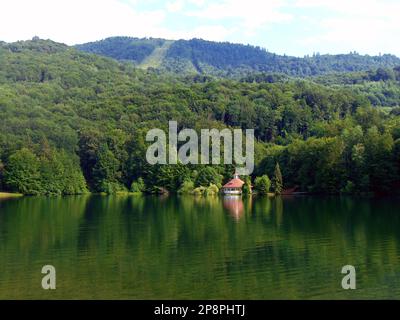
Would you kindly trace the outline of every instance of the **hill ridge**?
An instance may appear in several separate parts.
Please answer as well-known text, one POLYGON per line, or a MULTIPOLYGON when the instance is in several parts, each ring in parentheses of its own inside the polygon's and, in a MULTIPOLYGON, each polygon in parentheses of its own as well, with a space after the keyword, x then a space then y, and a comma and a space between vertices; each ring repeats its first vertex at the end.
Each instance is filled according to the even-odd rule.
POLYGON ((215 42, 195 38, 190 40, 170 40, 155 38, 110 37, 103 40, 77 45, 76 49, 105 56, 120 60, 128 60, 143 68, 150 66, 160 70, 177 74, 190 74, 195 73, 234 78, 238 78, 256 72, 264 72, 281 73, 291 76, 301 77, 316 76, 337 72, 346 72, 365 71, 381 67, 392 68, 400 65, 400 59, 394 55, 388 54, 377 56, 363 55, 353 52, 346 54, 315 54, 311 56, 297 57, 272 53, 263 48, 256 46, 223 42, 215 42))

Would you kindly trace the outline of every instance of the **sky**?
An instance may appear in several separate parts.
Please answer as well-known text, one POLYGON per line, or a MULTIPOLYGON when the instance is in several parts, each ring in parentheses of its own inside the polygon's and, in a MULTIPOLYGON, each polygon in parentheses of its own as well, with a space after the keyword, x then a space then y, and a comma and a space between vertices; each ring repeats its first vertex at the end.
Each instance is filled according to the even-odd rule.
POLYGON ((99 40, 112 36, 153 37, 172 39, 184 39, 199 38, 216 41, 226 41, 254 45, 266 48, 269 52, 298 56, 316 53, 347 53, 356 51, 362 54, 376 55, 390 53, 400 56, 400 0, 167 0, 0 0, 0 40, 8 42, 30 39, 35 36, 71 45, 99 40))

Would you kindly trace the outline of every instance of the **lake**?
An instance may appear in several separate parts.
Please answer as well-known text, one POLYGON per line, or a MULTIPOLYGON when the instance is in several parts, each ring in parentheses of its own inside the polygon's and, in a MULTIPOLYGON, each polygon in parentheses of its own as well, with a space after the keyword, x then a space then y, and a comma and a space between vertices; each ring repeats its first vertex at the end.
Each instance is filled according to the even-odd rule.
POLYGON ((0 200, 0 299, 265 299, 400 299, 400 201, 394 199, 339 197, 248 197, 239 198, 175 196, 72 196, 59 198, 31 197, 0 200), (341 285, 342 277, 341 270, 344 265, 354 265, 357 273, 357 290, 344 290, 341 285), (56 268, 57 290, 43 290, 41 268, 48 263, 56 268))

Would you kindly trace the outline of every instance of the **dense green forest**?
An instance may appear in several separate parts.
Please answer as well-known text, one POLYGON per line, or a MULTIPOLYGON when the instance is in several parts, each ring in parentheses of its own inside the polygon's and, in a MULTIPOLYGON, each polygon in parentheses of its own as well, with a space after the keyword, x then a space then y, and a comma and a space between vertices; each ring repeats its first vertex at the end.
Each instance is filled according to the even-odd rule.
POLYGON ((163 72, 167 71, 180 74, 185 73, 198 73, 224 77, 239 78, 252 72, 265 72, 282 73, 287 75, 300 77, 315 76, 335 72, 346 72, 365 71, 378 68, 392 68, 400 65, 400 59, 395 56, 387 54, 380 56, 373 56, 361 55, 355 52, 347 54, 335 55, 324 55, 316 54, 301 58, 271 53, 262 48, 247 45, 207 41, 200 39, 169 41, 162 39, 146 38, 142 39, 125 37, 112 37, 100 41, 83 44, 75 46, 80 50, 105 56, 120 60, 130 60, 140 67, 152 67, 163 72))
MULTIPOLYGON (((280 75, 265 74, 250 76, 239 81, 227 78, 215 78, 209 75, 176 75, 151 69, 144 70, 129 62, 120 62, 50 41, 35 40, 0 45, 0 190, 33 194, 77 194, 89 191, 112 193, 125 190, 155 192, 165 189, 172 192, 213 185, 219 186, 232 176, 234 166, 195 166, 173 165, 150 166, 145 159, 147 144, 144 139, 148 130, 156 127, 167 130, 169 120, 176 120, 180 128, 254 128, 256 137, 256 168, 253 179, 267 175, 276 187, 276 168, 279 163, 284 188, 296 187, 304 191, 328 193, 386 193, 398 190, 400 169, 400 133, 399 68, 373 68, 369 71, 346 74, 337 74, 301 79, 280 75)), ((380 57, 396 63, 395 58, 380 57)), ((356 62, 353 69, 358 70, 359 66, 356 62)))
MULTIPOLYGON (((311 81, 326 86, 340 88, 345 88, 357 94, 361 94, 367 97, 372 106, 376 106, 395 107, 400 105, 400 67, 390 68, 381 68, 360 72, 348 72, 334 73, 313 77, 305 77, 311 81)), ((253 73, 241 78, 240 81, 250 83, 267 83, 286 82, 293 79, 285 74, 269 73, 253 73)))

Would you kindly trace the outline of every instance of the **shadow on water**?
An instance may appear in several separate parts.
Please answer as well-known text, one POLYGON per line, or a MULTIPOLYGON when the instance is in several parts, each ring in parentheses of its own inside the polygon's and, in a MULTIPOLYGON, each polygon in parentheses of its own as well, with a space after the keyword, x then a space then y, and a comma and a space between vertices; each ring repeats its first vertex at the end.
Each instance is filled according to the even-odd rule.
POLYGON ((160 198, 156 196, 81 196, 79 197, 45 198, 38 197, 4 200, 0 201, 0 299, 21 298, 86 298, 119 299, 123 298, 142 299, 152 298, 167 299, 177 298, 194 299, 282 299, 400 298, 400 269, 399 265, 400 237, 400 208, 398 200, 343 197, 209 197, 173 196, 160 198), (41 267, 46 264, 55 265, 57 272, 57 290, 50 292, 41 289, 41 267), (341 289, 341 267, 347 264, 355 265, 357 272, 357 290, 347 291, 341 289))

